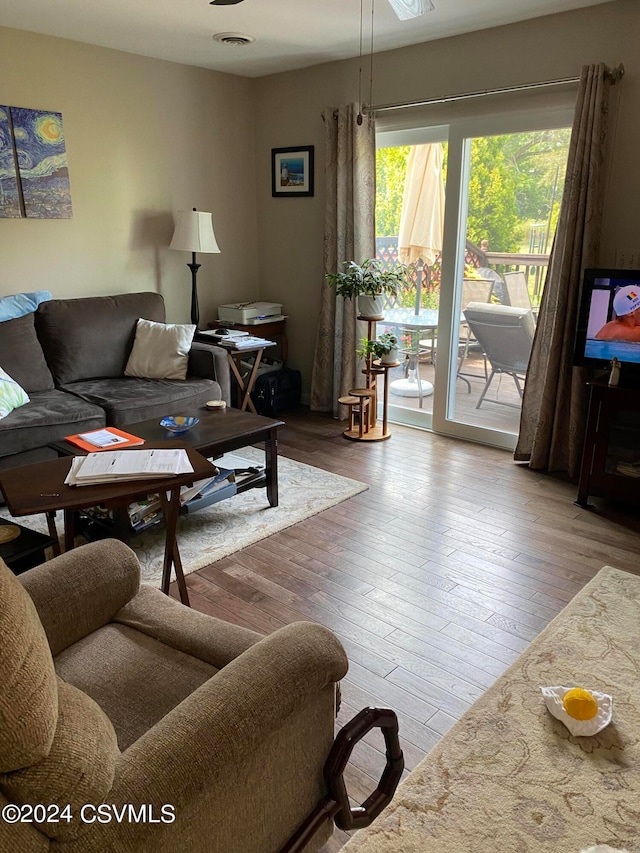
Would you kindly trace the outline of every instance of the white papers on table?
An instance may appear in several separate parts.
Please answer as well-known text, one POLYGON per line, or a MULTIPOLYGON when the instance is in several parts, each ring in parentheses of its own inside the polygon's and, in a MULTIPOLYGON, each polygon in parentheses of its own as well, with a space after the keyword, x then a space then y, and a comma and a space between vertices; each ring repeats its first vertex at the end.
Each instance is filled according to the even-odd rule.
POLYGON ((172 476, 184 473, 190 473, 194 470, 184 449, 155 449, 151 450, 133 450, 90 453, 86 456, 73 457, 70 470, 65 480, 66 485, 85 485, 172 476))
POLYGON ((218 339, 218 344, 223 346, 230 347, 237 349, 257 349, 275 345, 275 341, 270 341, 260 337, 248 335, 248 336, 240 338, 231 338, 225 337, 218 339))
POLYGON ((234 453, 228 453, 220 457, 216 458, 215 463, 220 469, 228 469, 234 471, 235 477, 235 482, 240 486, 263 476, 265 471, 264 464, 252 462, 234 453))
POLYGON ((224 335, 219 330, 199 330, 197 335, 204 335, 217 338, 232 339, 249 335, 247 331, 228 329, 224 335))
POLYGON ((234 453, 230 452, 216 458, 214 464, 219 468, 232 470, 236 469, 243 470, 247 470, 251 468, 264 468, 264 466, 246 459, 234 453))

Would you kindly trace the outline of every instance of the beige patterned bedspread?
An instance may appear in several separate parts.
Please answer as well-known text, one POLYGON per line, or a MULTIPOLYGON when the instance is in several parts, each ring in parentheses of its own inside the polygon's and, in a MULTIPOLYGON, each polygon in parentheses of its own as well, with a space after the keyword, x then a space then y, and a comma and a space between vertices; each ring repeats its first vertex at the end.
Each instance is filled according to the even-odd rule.
POLYGON ((640 577, 606 566, 562 611, 519 658, 467 712, 400 786, 391 805, 370 828, 359 831, 344 848, 345 853, 526 853, 575 853, 592 844, 602 843, 640 853, 640 577), (613 695, 613 722, 593 737, 575 737, 547 711, 539 687, 555 685, 581 686, 613 695))

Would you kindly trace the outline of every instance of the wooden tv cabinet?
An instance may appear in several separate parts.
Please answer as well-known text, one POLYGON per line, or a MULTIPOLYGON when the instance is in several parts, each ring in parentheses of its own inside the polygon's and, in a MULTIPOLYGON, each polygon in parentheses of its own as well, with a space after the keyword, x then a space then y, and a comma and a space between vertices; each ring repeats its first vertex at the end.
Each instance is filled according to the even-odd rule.
POLYGON ((615 499, 640 500, 640 389, 609 386, 605 380, 590 381, 590 402, 576 504, 588 508, 588 497, 592 495, 615 499), (631 476, 624 472, 624 466, 634 466, 638 476, 631 476))

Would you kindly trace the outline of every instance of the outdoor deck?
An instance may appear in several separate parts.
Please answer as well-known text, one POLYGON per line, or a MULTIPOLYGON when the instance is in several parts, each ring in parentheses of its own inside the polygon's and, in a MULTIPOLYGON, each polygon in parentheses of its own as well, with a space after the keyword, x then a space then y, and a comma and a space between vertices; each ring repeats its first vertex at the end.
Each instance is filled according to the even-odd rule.
MULTIPOLYGON (((517 434, 519 429, 520 413, 520 399, 513 379, 507 375, 499 375, 494 378, 488 393, 488 397, 510 403, 517 404, 518 408, 498 404, 486 398, 479 410, 475 408, 485 383, 483 361, 481 355, 470 355, 465 361, 464 372, 477 374, 477 378, 466 376, 471 386, 470 393, 466 383, 461 379, 457 379, 455 420, 479 426, 517 434)), ((391 387, 389 397, 389 405, 414 410, 420 410, 418 397, 408 397, 395 395, 391 387)), ((434 365, 426 361, 419 364, 421 379, 434 383, 434 365)), ((431 414, 433 409, 433 395, 423 397, 422 411, 431 414)), ((390 382, 404 377, 403 367, 390 371, 390 382)))

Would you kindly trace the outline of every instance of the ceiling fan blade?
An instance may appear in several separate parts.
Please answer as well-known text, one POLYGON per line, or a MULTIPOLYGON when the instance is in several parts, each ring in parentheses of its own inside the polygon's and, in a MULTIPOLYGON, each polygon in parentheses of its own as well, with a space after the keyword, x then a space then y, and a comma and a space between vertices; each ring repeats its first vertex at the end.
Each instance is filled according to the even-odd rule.
POLYGON ((431 0, 388 0, 391 6, 400 20, 406 20, 420 16, 429 11, 433 11, 435 8, 431 0))
POLYGON ((209 5, 216 5, 221 6, 232 5, 236 5, 244 0, 210 0, 209 5))

